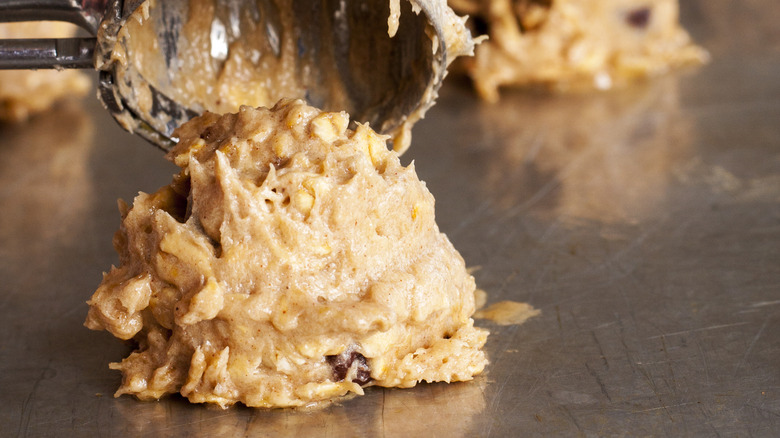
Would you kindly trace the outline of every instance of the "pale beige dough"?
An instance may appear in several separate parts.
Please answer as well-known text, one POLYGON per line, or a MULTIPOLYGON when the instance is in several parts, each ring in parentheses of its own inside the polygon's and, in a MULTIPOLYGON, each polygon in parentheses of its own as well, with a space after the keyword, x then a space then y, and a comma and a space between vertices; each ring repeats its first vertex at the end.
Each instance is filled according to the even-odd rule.
POLYGON ((606 89, 639 77, 656 75, 678 66, 699 64, 707 61, 708 53, 692 43, 688 33, 679 25, 679 8, 677 0, 447 0, 457 13, 472 15, 471 23, 485 27, 490 39, 477 47, 474 58, 466 61, 465 67, 481 97, 491 101, 498 100, 500 86, 544 85, 558 89, 577 88, 606 89))
MULTIPOLYGON (((69 96, 84 96, 91 86, 89 78, 82 73, 74 70, 39 70, 35 71, 21 70, 0 70, 0 120, 17 121, 24 121, 34 114, 50 108, 56 101, 69 96)), ((68 23, 58 22, 23 22, 21 23, 0 23, 0 39, 25 38, 64 38, 74 36, 77 27, 68 23)))
POLYGON ((171 184, 152 194, 140 193, 131 208, 121 202, 122 224, 114 239, 121 263, 108 272, 90 301, 88 328, 105 329, 121 339, 133 339, 139 347, 123 361, 110 366, 123 372, 123 382, 117 394, 132 394, 144 400, 178 392, 193 402, 215 403, 224 407, 238 402, 255 407, 304 406, 352 393, 363 394, 363 386, 410 387, 421 381, 466 381, 482 371, 488 361, 482 349, 488 332, 473 326, 475 284, 462 259, 435 223, 433 198, 411 166, 402 167, 396 153, 386 149, 386 139, 363 125, 349 131, 347 114, 322 112, 296 100, 282 100, 273 109, 242 107, 238 113, 219 116, 209 112, 183 125, 176 134, 182 139, 168 157, 182 169, 171 184))
POLYGON ((530 304, 512 301, 502 301, 493 304, 487 308, 478 310, 473 316, 478 319, 486 319, 494 322, 500 325, 517 325, 522 324, 527 320, 532 317, 539 315, 541 311, 533 308, 530 304))

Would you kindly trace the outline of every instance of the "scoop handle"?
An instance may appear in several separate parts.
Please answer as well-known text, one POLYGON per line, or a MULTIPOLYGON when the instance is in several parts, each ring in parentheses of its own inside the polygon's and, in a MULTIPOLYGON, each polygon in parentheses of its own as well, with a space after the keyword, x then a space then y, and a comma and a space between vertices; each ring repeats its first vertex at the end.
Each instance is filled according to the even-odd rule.
POLYGON ((94 54, 96 42, 96 38, 68 38, 66 39, 28 39, 0 40, 0 70, 18 69, 94 68, 94 54))
MULTIPOLYGON (((64 38, 62 39, 14 39, 0 40, 0 69, 90 68, 94 68, 94 54, 97 38, 64 38)), ((0 3, 0 22, 39 21, 61 21, 70 22, 83 28, 94 36, 105 13, 108 0, 5 0, 0 3)))
POLYGON ((31 21, 64 21, 73 23, 89 31, 91 35, 96 35, 99 24, 105 13, 108 0, 3 0, 0 4, 0 22, 31 21))

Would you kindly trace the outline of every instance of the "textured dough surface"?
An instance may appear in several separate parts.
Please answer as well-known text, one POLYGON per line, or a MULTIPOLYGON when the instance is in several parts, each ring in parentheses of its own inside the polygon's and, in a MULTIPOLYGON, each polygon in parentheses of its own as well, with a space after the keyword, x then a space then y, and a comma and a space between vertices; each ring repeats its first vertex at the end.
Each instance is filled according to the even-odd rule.
POLYGON ((301 406, 363 391, 362 386, 410 387, 421 381, 468 381, 488 363, 482 350, 488 332, 473 326, 475 284, 461 257, 435 223, 433 197, 416 175, 413 166, 403 167, 382 136, 363 125, 349 131, 347 114, 321 112, 298 101, 282 100, 273 109, 242 107, 237 114, 217 115, 208 113, 183 125, 178 131, 180 142, 167 156, 182 168, 171 185, 135 198, 132 208, 120 203, 123 224, 113 240, 122 262, 107 273, 91 300, 86 326, 93 329, 105 329, 121 339, 133 339, 139 347, 120 363, 110 365, 124 374, 118 394, 133 394, 143 400, 179 392, 193 402, 211 402, 225 407, 236 402, 258 407, 301 406))
MULTIPOLYGON (((27 119, 33 114, 46 110, 58 100, 67 96, 83 96, 90 89, 90 82, 88 77, 82 73, 75 70, 39 70, 35 71, 19 70, 2 70, 0 74, 0 120, 17 121, 23 121, 27 119)), ((60 22, 22 22, 20 23, 0 23, 0 39, 27 38, 64 38, 73 36, 77 28, 72 24, 60 22)))
POLYGON ((489 34, 489 40, 477 46, 474 59, 467 60, 466 68, 481 96, 492 101, 498 99, 498 87, 540 84, 560 89, 571 88, 591 88, 606 89, 635 78, 663 73, 674 67, 705 62, 709 56, 705 51, 692 43, 688 33, 679 25, 679 6, 676 0, 449 0, 450 5, 460 14, 470 14, 474 23, 489 34))

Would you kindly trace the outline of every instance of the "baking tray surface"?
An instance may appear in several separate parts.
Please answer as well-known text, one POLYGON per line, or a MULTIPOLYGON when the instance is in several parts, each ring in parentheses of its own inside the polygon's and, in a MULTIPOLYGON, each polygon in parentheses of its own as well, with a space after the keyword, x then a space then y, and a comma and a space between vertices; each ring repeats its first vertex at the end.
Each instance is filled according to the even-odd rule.
POLYGON ((21 125, 0 124, 0 425, 7 436, 353 436, 694 435, 779 436, 780 427, 780 77, 780 10, 773 1, 720 2, 683 0, 682 20, 696 41, 711 51, 711 63, 610 92, 557 95, 524 91, 509 91, 497 105, 479 102, 464 79, 449 77, 436 107, 415 127, 413 145, 402 161, 412 163, 435 196, 438 224, 461 252, 491 303, 503 300, 529 302, 542 313, 519 326, 499 326, 484 320, 477 324, 492 330, 486 347, 492 364, 471 383, 421 384, 411 390, 369 388, 364 395, 317 410, 258 410, 238 406, 226 410, 189 403, 178 395, 150 403, 112 395, 121 377, 106 365, 127 355, 129 348, 106 333, 84 329, 86 302, 112 263, 119 263, 110 242, 120 220, 115 201, 167 184, 176 170, 157 149, 122 131, 93 98, 66 103, 21 125))

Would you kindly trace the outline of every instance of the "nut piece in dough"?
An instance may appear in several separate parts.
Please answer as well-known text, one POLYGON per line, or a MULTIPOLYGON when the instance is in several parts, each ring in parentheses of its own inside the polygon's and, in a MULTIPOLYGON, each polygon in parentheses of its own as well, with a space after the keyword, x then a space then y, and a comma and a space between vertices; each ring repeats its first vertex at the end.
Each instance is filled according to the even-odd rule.
POLYGON ((470 21, 478 33, 487 32, 490 39, 477 47, 474 58, 465 60, 467 72, 472 78, 480 96, 491 101, 498 100, 498 87, 540 84, 560 89, 573 88, 588 88, 607 89, 613 86, 640 77, 663 73, 674 67, 705 62, 708 58, 707 52, 692 43, 688 33, 679 25, 679 5, 675 0, 448 0, 456 13, 472 15, 470 21))
POLYGON ((108 272, 91 300, 86 325, 138 343, 137 351, 111 368, 123 371, 123 382, 118 392, 152 400, 177 391, 193 402, 210 402, 225 407, 237 402, 256 407, 303 406, 363 391, 363 386, 410 387, 421 381, 466 381, 482 371, 488 361, 482 349, 488 332, 473 326, 475 284, 463 260, 434 222, 434 200, 411 166, 402 167, 396 153, 386 149, 386 139, 363 124, 350 131, 346 113, 322 112, 297 100, 281 100, 273 109, 242 107, 238 113, 221 116, 209 112, 183 125, 177 132, 180 142, 167 156, 182 169, 171 184, 152 194, 139 194, 131 208, 121 203, 122 224, 113 241, 122 263, 108 272))
MULTIPOLYGON (((46 110, 58 100, 68 96, 75 96, 80 97, 86 94, 91 85, 88 77, 79 71, 71 70, 40 70, 36 71, 16 70, 0 71, 0 120, 19 122, 27 119, 33 114, 46 110)), ((0 23, 0 39, 23 38, 64 38, 73 36, 77 28, 72 24, 61 22, 21 22, 19 23, 0 23)))

